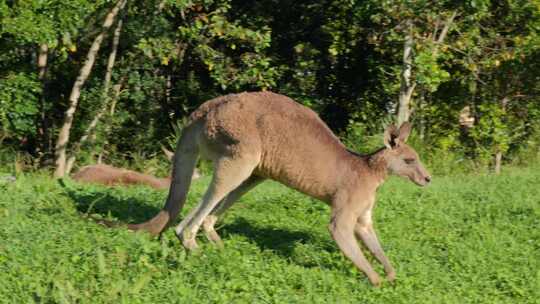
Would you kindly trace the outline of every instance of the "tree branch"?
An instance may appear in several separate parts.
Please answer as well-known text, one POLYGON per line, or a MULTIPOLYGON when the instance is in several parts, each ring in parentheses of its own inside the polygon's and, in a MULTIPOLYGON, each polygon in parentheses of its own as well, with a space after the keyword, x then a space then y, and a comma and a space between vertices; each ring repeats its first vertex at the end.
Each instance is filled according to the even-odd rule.
POLYGON ((454 10, 446 21, 444 26, 440 33, 438 38, 436 42, 438 43, 436 44, 441 44, 445 39, 449 30, 449 29, 453 22, 457 14, 456 10, 455 12, 454 10))

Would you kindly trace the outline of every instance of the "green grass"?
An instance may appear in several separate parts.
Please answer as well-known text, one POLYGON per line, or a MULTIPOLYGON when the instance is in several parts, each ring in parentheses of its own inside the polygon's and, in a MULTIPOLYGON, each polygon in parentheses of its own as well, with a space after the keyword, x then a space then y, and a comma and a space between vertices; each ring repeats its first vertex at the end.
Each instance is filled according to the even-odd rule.
MULTIPOLYGON (((154 215, 163 204, 166 193, 139 187, 112 189, 68 183, 66 190, 43 174, 21 175, 15 183, 0 183, 0 302, 7 303, 347 303, 540 303, 540 169, 510 170, 501 176, 468 176, 436 178, 430 187, 419 188, 404 180, 391 179, 380 189, 375 214, 375 225, 384 248, 397 270, 397 284, 372 288, 365 277, 340 253, 328 234, 329 208, 324 204, 272 182, 263 184, 241 199, 225 216, 218 228, 226 247, 218 250, 201 236, 199 240, 202 250, 194 254, 186 253, 170 228, 160 240, 121 229, 108 229, 80 216, 86 213, 137 223, 154 215)), ((194 206, 208 182, 207 178, 196 182, 189 196, 188 207, 194 206)))

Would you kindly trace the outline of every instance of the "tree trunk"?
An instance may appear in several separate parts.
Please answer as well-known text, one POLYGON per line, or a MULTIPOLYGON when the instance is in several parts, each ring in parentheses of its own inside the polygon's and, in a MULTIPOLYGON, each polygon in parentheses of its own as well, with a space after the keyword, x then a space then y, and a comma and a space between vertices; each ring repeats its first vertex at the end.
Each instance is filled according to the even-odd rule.
MULTIPOLYGON (((501 147, 499 147, 501 146, 497 147, 497 151, 495 155, 495 166, 494 171, 495 169, 495 174, 501 174, 502 162, 503 153, 501 147)), ((501 101, 501 107, 504 113, 506 111, 507 105, 510 99, 508 96, 505 96, 501 101)))
MULTIPOLYGON (((416 83, 411 80, 412 71, 414 39, 413 36, 413 26, 411 21, 407 22, 408 32, 405 38, 402 65, 402 71, 400 81, 401 82, 400 89, 398 112, 397 115, 398 125, 406 121, 408 121, 411 114, 411 100, 416 84, 416 83)), ((433 51, 433 56, 437 56, 439 49, 439 45, 443 43, 454 20, 458 12, 453 11, 446 21, 438 37, 435 40, 436 33, 438 30, 438 24, 434 31, 434 35, 432 36, 433 42, 437 45, 433 51)))
POLYGON ((166 77, 166 83, 165 94, 165 98, 167 106, 170 106, 171 104, 171 100, 172 82, 172 78, 170 73, 168 73, 168 75, 166 77))
POLYGON ((48 140, 48 115, 46 115, 46 101, 44 95, 46 91, 46 85, 45 83, 47 67, 48 55, 48 46, 45 42, 39 46, 37 63, 38 71, 38 79, 40 80, 41 86, 42 91, 40 99, 40 112, 38 128, 39 139, 38 152, 40 159, 49 149, 48 140))
POLYGON ((105 35, 113 23, 118 13, 125 5, 127 0, 119 0, 107 15, 103 24, 101 32, 95 38, 87 54, 86 61, 79 71, 79 75, 74 84, 69 99, 69 105, 64 115, 64 121, 59 133, 55 148, 56 164, 56 168, 54 174, 55 177, 63 177, 66 171, 66 152, 69 141, 70 133, 74 114, 77 108, 78 102, 81 92, 81 90, 91 71, 105 35))
POLYGON ((43 81, 45 77, 47 67, 48 51, 48 45, 45 43, 40 45, 40 47, 38 55, 38 77, 40 81, 43 81))
POLYGON ((81 148, 88 140, 91 136, 95 129, 98 123, 101 118, 105 113, 108 107, 109 95, 109 91, 111 79, 116 57, 123 22, 120 18, 115 29, 110 53, 107 64, 106 72, 104 80, 102 95, 103 104, 101 108, 95 116, 85 131, 83 135, 77 144, 72 154, 68 159, 65 171, 68 175, 71 171, 75 162, 77 154, 79 153, 81 148))
POLYGON ((412 28, 412 24, 408 21, 408 32, 405 38, 403 55, 402 62, 402 70, 400 79, 401 85, 400 84, 399 104, 397 116, 398 126, 405 122, 409 120, 410 112, 410 103, 413 92, 416 84, 411 81, 412 68, 412 63, 413 53, 412 55, 414 41, 413 37, 412 28))
POLYGON ((123 81, 125 81, 125 77, 120 83, 114 86, 113 87, 114 95, 113 100, 112 100, 110 109, 109 114, 110 117, 114 116, 116 105, 123 85, 123 81))
MULTIPOLYGON (((121 91, 121 89, 126 78, 122 78, 119 84, 114 85, 112 89, 114 93, 111 102, 110 110, 107 117, 111 118, 114 116, 116 105, 120 95, 121 91)), ((105 129, 103 132, 103 136, 106 137, 110 133, 111 129, 110 123, 109 125, 106 125, 105 129)), ((98 163, 102 163, 103 155, 103 150, 101 150, 98 155, 98 163)))
POLYGON ((417 127, 419 131, 419 136, 421 140, 424 140, 425 138, 426 121, 425 116, 424 110, 426 102, 426 90, 420 89, 418 101, 418 110, 416 115, 420 114, 419 115, 419 119, 417 125, 417 127))
POLYGON ((501 173, 502 153, 499 149, 495 155, 495 167, 494 169, 496 174, 500 174, 501 173))

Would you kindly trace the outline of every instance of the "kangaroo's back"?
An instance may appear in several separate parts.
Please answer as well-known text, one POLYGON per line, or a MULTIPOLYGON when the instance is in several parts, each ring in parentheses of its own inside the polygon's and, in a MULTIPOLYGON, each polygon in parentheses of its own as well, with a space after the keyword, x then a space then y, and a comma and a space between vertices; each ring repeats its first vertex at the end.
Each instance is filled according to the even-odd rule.
MULTIPOLYGON (((222 147, 242 141, 250 140, 252 145, 256 145, 261 154, 260 162, 255 170, 255 174, 262 177, 273 179, 310 195, 326 200, 334 193, 339 181, 335 168, 350 156, 344 146, 314 111, 297 103, 288 97, 270 92, 257 92, 226 95, 209 101, 205 103, 190 116, 193 124, 200 123, 201 140, 198 141, 204 145, 222 147)), ((206 157, 212 159, 212 154, 206 157)))

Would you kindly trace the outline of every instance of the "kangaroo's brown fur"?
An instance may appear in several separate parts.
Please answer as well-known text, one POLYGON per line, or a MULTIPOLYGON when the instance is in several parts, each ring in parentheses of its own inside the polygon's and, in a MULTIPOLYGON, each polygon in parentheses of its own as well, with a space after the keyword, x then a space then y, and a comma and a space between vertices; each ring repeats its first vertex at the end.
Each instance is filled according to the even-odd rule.
POLYGON ((373 228, 371 216, 375 201, 376 190, 383 182, 388 172, 407 177, 419 185, 426 185, 431 179, 422 165, 415 151, 405 143, 410 131, 410 125, 406 123, 399 128, 390 126, 385 133, 385 147, 369 155, 362 156, 348 150, 331 131, 316 113, 285 96, 269 92, 257 92, 226 95, 206 102, 193 112, 177 146, 173 165, 173 179, 165 207, 153 218, 145 223, 128 226, 134 230, 144 230, 158 235, 175 219, 185 202, 195 164, 199 154, 214 162, 214 176, 200 204, 190 212, 176 228, 176 233, 186 248, 192 249, 197 247, 195 236, 202 224, 210 241, 221 242, 214 228, 216 220, 235 200, 265 179, 273 179, 299 191, 328 203, 332 210, 329 228, 332 236, 345 255, 364 273, 375 286, 381 283, 380 277, 365 258, 356 241, 361 239, 366 246, 383 265, 390 281, 395 278, 394 270, 382 249, 373 228))
MULTIPOLYGON (((110 165, 100 164, 83 166, 80 170, 71 177, 78 182, 100 184, 108 186, 125 185, 146 185, 155 189, 168 189, 171 183, 171 177, 160 178, 126 169, 114 167, 110 165)), ((169 160, 171 161, 175 154, 162 146, 162 150, 169 160)), ((197 179, 201 176, 199 172, 196 168, 193 173, 192 179, 197 179)))
POLYGON ((146 185, 156 189, 168 189, 171 182, 171 177, 159 178, 146 174, 144 174, 130 170, 115 167, 103 164, 96 164, 94 165, 84 166, 76 173, 71 178, 79 182, 99 184, 108 186, 127 185, 146 185))
MULTIPOLYGON (((118 168, 109 165, 99 164, 94 165, 83 166, 77 173, 73 174, 72 178, 76 181, 84 183, 99 184, 107 186, 146 185, 155 189, 168 189, 171 184, 171 178, 167 177, 161 178, 126 169, 118 168)), ((193 174, 193 179, 197 179, 201 176, 197 170, 193 174)))

